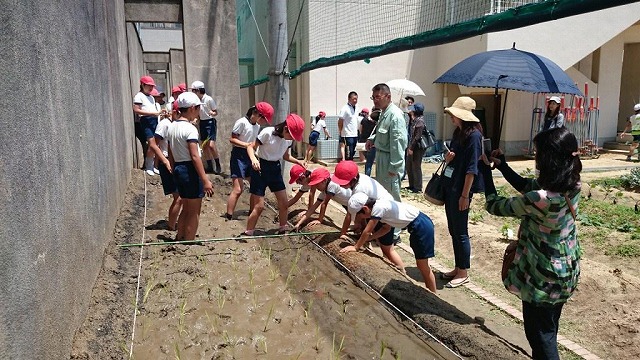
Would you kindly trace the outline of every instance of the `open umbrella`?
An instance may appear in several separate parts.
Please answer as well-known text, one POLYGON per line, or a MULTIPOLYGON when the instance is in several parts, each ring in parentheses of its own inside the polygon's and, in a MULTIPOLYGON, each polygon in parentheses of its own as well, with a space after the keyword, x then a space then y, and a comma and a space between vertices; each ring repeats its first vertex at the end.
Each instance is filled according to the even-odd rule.
POLYGON ((410 96, 424 96, 425 94, 423 90, 415 83, 409 80, 405 79, 394 79, 386 82, 387 86, 389 87, 393 94, 399 95, 400 97, 409 95, 410 96))
MULTIPOLYGON (((499 117, 500 109, 498 101, 498 89, 506 89, 505 104, 509 89, 537 93, 561 93, 581 95, 580 91, 572 80, 557 64, 545 57, 532 53, 516 49, 514 43, 512 49, 489 51, 473 55, 457 64, 440 76, 434 83, 450 83, 472 87, 486 87, 495 88, 495 104, 496 108, 495 115, 499 117)), ((502 115, 493 144, 498 147, 504 118, 504 107, 502 115)), ((493 125, 498 124, 497 117, 493 125)))

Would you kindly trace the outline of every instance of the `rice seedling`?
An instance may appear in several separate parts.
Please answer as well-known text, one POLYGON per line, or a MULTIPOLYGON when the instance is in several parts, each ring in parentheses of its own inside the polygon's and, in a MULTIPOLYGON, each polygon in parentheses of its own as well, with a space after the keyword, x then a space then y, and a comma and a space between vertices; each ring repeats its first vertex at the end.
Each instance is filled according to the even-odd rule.
POLYGON ((185 326, 186 304, 187 306, 186 299, 183 299, 183 300, 179 308, 179 315, 178 328, 179 336, 181 337, 183 333, 187 333, 185 326))
POLYGON ((312 298, 311 298, 308 303, 306 309, 304 309, 304 318, 308 318, 308 316, 311 310, 311 308, 313 304, 314 299, 312 298))
POLYGON ((181 360, 181 356, 180 349, 177 342, 175 343, 174 344, 174 351, 175 359, 177 360, 181 360))
POLYGON ((211 328, 211 333, 215 334, 219 323, 219 318, 220 317, 216 316, 213 318, 212 319, 206 310, 205 309, 205 314, 211 328))
POLYGON ((295 275, 295 271, 297 270, 297 266, 300 255, 300 253, 301 249, 299 247, 296 252, 296 256, 292 262, 291 267, 288 273, 285 283, 285 288, 289 288, 290 283, 295 275))
POLYGON ((226 301, 226 299, 224 291, 221 289, 217 289, 216 296, 216 300, 218 307, 219 312, 222 312, 223 309, 226 301))
POLYGON ((273 314, 275 304, 272 300, 271 306, 264 325, 263 332, 265 332, 268 330, 268 326, 273 314))
POLYGON ((345 336, 343 335, 341 339, 339 344, 336 346, 336 338, 335 333, 333 333, 332 346, 332 350, 331 352, 330 359, 340 359, 341 357, 341 353, 344 349, 344 342, 345 336))

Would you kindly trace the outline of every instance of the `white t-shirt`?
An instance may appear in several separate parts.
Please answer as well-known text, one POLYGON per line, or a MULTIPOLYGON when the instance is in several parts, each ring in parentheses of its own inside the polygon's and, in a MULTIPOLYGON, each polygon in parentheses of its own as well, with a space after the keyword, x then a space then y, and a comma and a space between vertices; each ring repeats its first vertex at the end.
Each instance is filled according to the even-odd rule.
POLYGON ((213 110, 217 110, 217 106, 215 101, 212 97, 207 94, 204 94, 202 99, 201 100, 202 103, 200 107, 200 120, 208 120, 212 118, 212 117, 209 113, 213 110))
POLYGON ((141 110, 151 112, 157 112, 155 100, 152 95, 146 95, 142 92, 138 92, 134 97, 133 99, 133 103, 137 105, 141 105, 141 110))
POLYGON ((240 141, 249 143, 253 143, 259 133, 260 125, 256 123, 257 124, 252 125, 248 119, 244 116, 235 122, 232 130, 232 134, 237 136, 240 141))
POLYGON ((313 131, 316 131, 320 133, 322 133, 324 128, 326 128, 326 123, 324 119, 320 119, 314 124, 312 132, 313 131))
POLYGON ((274 134, 273 135, 274 127, 266 127, 261 131, 257 137, 257 140, 261 143, 257 150, 257 157, 270 161, 276 161, 282 159, 285 153, 292 144, 293 140, 286 140, 274 134))
POLYGON ((631 131, 633 136, 634 135, 638 135, 636 134, 640 133, 640 114, 635 114, 630 116, 629 120, 632 126, 631 131))
POLYGON ((419 216, 420 210, 409 204, 390 200, 377 200, 371 210, 371 218, 380 220, 382 222, 398 229, 402 229, 406 227, 415 219, 419 216))
POLYGON ((165 106, 166 109, 169 114, 171 114, 172 110, 173 103, 175 100, 173 96, 170 96, 165 106))
POLYGON ((189 122, 185 120, 175 120, 169 128, 168 133, 167 140, 170 146, 175 162, 180 162, 191 161, 191 157, 188 146, 190 142, 195 142, 197 145, 199 141, 198 129, 189 122))
POLYGON ((165 157, 168 157, 168 142, 167 140, 169 129, 172 123, 170 119, 165 118, 159 122, 156 128, 155 133, 161 139, 158 143, 158 145, 165 157))
POLYGON ((346 137, 357 137, 359 124, 358 120, 360 111, 360 109, 357 104, 354 109, 350 104, 346 104, 340 111, 339 116, 343 121, 343 125, 342 132, 339 136, 346 137))
MULTIPOLYGON (((359 179, 357 183, 352 191, 352 196, 359 193, 363 193, 368 196, 369 199, 380 200, 394 200, 392 195, 378 182, 370 177, 364 174, 359 174, 359 179)), ((353 212, 350 207, 349 211, 353 217, 357 212, 353 212)))
POLYGON ((348 206, 348 202, 350 197, 351 197, 352 193, 351 189, 347 189, 343 188, 339 185, 331 181, 327 185, 326 191, 322 193, 318 196, 318 199, 323 201, 325 198, 325 194, 333 196, 332 199, 341 205, 348 206))

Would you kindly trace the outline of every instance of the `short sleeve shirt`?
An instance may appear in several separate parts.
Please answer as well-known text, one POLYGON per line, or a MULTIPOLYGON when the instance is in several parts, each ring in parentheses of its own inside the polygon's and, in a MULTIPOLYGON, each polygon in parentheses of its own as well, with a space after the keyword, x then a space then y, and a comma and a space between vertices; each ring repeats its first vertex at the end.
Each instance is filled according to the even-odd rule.
POLYGON ((201 98, 202 104, 200 107, 200 119, 203 120, 208 120, 212 118, 212 117, 209 113, 213 110, 217 110, 217 105, 215 101, 212 97, 207 94, 204 94, 202 100, 201 98))
POLYGON ((352 107, 350 104, 346 104, 340 111, 339 117, 343 119, 343 125, 342 132, 339 136, 346 137, 357 137, 358 133, 358 126, 359 114, 360 110, 358 106, 352 107))
POLYGON ((146 95, 142 92, 138 92, 134 97, 133 99, 133 103, 137 105, 141 105, 141 110, 150 112, 154 112, 157 111, 155 103, 155 99, 150 95, 146 95))
MULTIPOLYGON (((392 196, 380 183, 368 176, 364 174, 359 174, 359 178, 358 182, 355 186, 352 191, 352 196, 359 193, 363 193, 367 195, 369 199, 378 200, 394 200, 392 196)), ((350 215, 355 216, 355 212, 350 215)))
POLYGON ((243 116, 243 117, 237 120, 236 121, 232 130, 232 135, 236 135, 239 140, 243 142, 249 143, 253 143, 259 133, 260 128, 260 124, 251 124, 247 118, 243 116))
POLYGON ((167 140, 169 129, 172 123, 169 119, 165 118, 159 122, 157 126, 155 131, 155 135, 160 138, 158 145, 165 157, 168 157, 168 144, 167 140))
POLYGON ((175 162, 183 162, 192 160, 189 150, 189 143, 193 142, 198 143, 199 141, 199 136, 197 128, 186 120, 175 120, 169 128, 167 139, 173 155, 175 162))
POLYGON ((380 220, 380 221, 393 227, 401 229, 405 228, 420 214, 419 210, 410 204, 389 200, 377 200, 372 209, 371 210, 371 218, 380 220))
POLYGON ((352 193, 351 189, 346 189, 334 182, 330 181, 327 186, 325 192, 321 193, 318 198, 320 200, 325 200, 325 194, 332 196, 332 199, 341 205, 348 206, 348 202, 350 197, 351 197, 352 193))
POLYGON ((638 114, 630 116, 629 120, 632 126, 631 130, 631 134, 634 135, 640 135, 640 114, 638 114))
POLYGON ((326 126, 326 123, 324 119, 320 119, 314 124, 313 128, 313 132, 314 131, 321 133, 326 126))
POLYGON ((282 159, 288 148, 292 145, 293 141, 291 140, 287 140, 274 134, 274 127, 266 127, 261 131, 257 137, 257 140, 261 143, 257 150, 257 156, 265 160, 272 161, 276 161, 282 159))

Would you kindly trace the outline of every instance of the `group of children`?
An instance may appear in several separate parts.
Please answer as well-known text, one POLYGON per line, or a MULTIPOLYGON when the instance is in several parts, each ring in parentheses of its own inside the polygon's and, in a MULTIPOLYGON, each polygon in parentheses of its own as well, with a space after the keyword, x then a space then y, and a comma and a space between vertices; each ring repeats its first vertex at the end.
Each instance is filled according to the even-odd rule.
MULTIPOLYGON (((344 240, 349 229, 361 234, 355 245, 343 248, 341 252, 360 251, 368 241, 377 240, 385 257, 404 272, 404 264, 394 249, 393 228, 407 229, 410 235, 409 241, 427 288, 432 292, 436 291, 435 278, 428 264, 428 258, 434 257, 434 227, 430 219, 416 208, 406 203, 397 202, 381 184, 367 175, 359 173, 358 166, 352 161, 342 161, 336 167, 333 175, 325 168, 307 169, 306 163, 291 156, 288 151, 294 141, 302 141, 305 123, 297 114, 289 114, 284 122, 271 127, 274 109, 268 102, 259 102, 247 110, 246 114, 235 122, 230 139, 231 146, 230 173, 233 183, 224 216, 228 221, 232 219, 238 199, 242 193, 244 179, 250 182, 250 212, 243 236, 253 236, 259 218, 264 208, 264 198, 267 187, 277 198, 279 225, 278 233, 283 234, 288 230, 299 230, 320 209, 319 217, 308 224, 309 228, 323 221, 329 201, 334 200, 347 210, 339 236, 344 240), (287 227, 288 209, 305 193, 309 193, 309 206, 292 229, 287 227), (281 159, 293 163, 290 173, 290 184, 298 183, 302 187, 293 199, 288 199, 281 166, 281 159), (316 191, 320 195, 315 199, 316 191)), ((200 114, 201 100, 194 92, 181 92, 170 106, 167 114, 156 126, 150 118, 165 114, 147 109, 144 105, 153 88, 148 82, 147 76, 141 79, 141 91, 135 99, 144 101, 141 107, 134 99, 134 106, 141 117, 145 131, 151 133, 150 150, 156 158, 165 195, 173 195, 173 201, 169 209, 168 229, 177 230, 176 240, 195 240, 202 200, 205 194, 212 195, 213 187, 207 176, 201 158, 199 130, 194 125, 200 114)), ((322 123, 315 132, 322 130, 322 123)), ((318 122, 324 117, 321 112, 318 122)))

